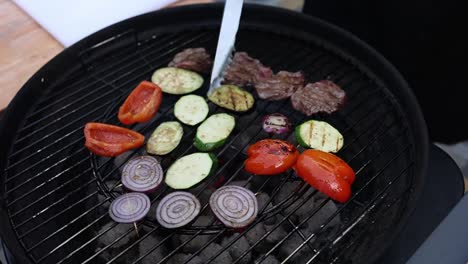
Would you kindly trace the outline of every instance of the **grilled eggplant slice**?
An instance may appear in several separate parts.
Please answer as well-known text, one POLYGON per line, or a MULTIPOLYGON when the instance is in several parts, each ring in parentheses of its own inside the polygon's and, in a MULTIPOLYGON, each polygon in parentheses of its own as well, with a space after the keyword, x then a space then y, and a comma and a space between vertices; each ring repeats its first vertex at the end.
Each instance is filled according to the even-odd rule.
POLYGON ((158 69, 154 72, 151 79, 153 83, 159 86, 165 93, 178 95, 190 93, 200 88, 203 84, 203 78, 199 74, 192 71, 187 70, 178 68, 170 67, 167 67, 158 69))
POLYGON ((226 109, 238 112, 243 112, 247 111, 253 107, 254 103, 254 99, 252 95, 248 92, 234 85, 223 85, 218 88, 214 90, 212 94, 209 96, 209 100, 215 104, 226 109))

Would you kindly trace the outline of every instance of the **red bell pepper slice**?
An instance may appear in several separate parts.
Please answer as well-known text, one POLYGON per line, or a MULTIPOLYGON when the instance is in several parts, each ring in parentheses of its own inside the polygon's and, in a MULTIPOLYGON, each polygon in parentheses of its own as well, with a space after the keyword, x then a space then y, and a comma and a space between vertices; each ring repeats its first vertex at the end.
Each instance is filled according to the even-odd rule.
POLYGON ((300 177, 319 191, 325 194, 334 200, 343 203, 349 200, 351 196, 351 185, 355 179, 355 173, 351 167, 344 161, 340 158, 333 154, 317 150, 305 150, 298 158, 294 168, 299 177, 300 177))
POLYGON ((159 108, 162 100, 162 91, 160 87, 155 84, 151 82, 146 81, 142 81, 130 94, 126 99, 122 106, 119 108, 118 118, 122 123, 126 125, 130 125, 136 123, 147 122, 155 115, 159 108))
POLYGON ((115 157, 126 151, 142 146, 144 142, 144 136, 137 132, 122 127, 100 123, 91 122, 86 124, 84 129, 85 139, 86 139, 85 146, 92 152, 97 155, 102 156, 115 157))
POLYGON ((266 139, 257 142, 249 147, 247 152, 248 158, 244 163, 246 172, 258 175, 273 175, 282 173, 293 166, 299 154, 299 153, 295 146, 283 140, 271 139, 266 139))

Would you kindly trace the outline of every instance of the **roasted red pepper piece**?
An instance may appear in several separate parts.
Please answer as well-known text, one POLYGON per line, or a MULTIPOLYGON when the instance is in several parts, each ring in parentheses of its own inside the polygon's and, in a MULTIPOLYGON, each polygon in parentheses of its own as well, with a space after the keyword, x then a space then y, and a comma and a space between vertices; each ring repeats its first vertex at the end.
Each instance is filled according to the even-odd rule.
POLYGON ((147 122, 155 115, 159 108, 162 100, 162 91, 160 87, 153 83, 146 81, 142 81, 130 94, 122 105, 119 110, 118 117, 121 122, 126 125, 130 125, 136 123, 147 122))
POLYGON ((85 145, 89 150, 97 155, 102 156, 115 157, 126 151, 142 146, 144 142, 144 136, 137 132, 122 127, 100 123, 91 122, 86 124, 84 131, 86 141, 85 145))
POLYGON ((351 196, 351 185, 355 179, 355 173, 351 167, 344 161, 340 158, 330 153, 317 150, 305 150, 298 158, 294 168, 297 174, 303 179, 319 191, 325 194, 335 201, 345 203, 351 196))
POLYGON ((273 175, 285 172, 285 171, 293 166, 299 154, 298 150, 291 144, 285 141, 273 139, 266 139, 257 142, 249 147, 247 152, 248 158, 244 163, 246 171, 257 175, 273 175))

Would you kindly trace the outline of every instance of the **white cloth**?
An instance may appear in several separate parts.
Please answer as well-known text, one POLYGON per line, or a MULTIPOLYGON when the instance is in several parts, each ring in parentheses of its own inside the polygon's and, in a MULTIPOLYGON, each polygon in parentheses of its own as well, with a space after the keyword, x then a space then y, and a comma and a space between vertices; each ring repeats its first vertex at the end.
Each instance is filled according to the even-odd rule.
POLYGON ((83 38, 105 27, 128 18, 151 11, 159 9, 177 1, 175 0, 14 0, 17 4, 53 36, 66 47, 71 45, 83 38))

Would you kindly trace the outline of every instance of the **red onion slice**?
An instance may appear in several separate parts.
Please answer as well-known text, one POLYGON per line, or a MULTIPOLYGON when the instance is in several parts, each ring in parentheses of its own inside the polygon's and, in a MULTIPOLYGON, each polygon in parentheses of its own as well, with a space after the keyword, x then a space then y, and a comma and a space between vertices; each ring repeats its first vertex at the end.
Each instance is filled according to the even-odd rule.
POLYGON ((249 190, 240 186, 230 185, 219 188, 210 196, 210 206, 213 212, 216 216, 225 226, 233 228, 242 228, 247 226, 254 221, 258 213, 258 204, 255 195, 249 190))
POLYGON ((111 204, 109 210, 110 217, 116 222, 121 223, 131 223, 136 222, 142 220, 146 216, 150 209, 151 203, 149 198, 145 194, 139 193, 128 193, 120 196, 115 199, 111 204))
POLYGON ((201 208, 200 201, 192 194, 187 192, 177 191, 169 194, 162 199, 158 205, 156 211, 156 218, 160 225, 166 228, 171 229, 181 227, 186 225, 196 218, 200 212, 201 208))
POLYGON ((278 113, 275 113, 268 115, 263 118, 263 129, 268 133, 280 134, 289 132, 291 127, 291 125, 288 119, 285 115, 278 113))
POLYGON ((163 179, 163 171, 161 166, 157 159, 151 156, 141 156, 130 159, 125 165, 122 171, 121 179, 122 183, 127 189, 135 192, 139 192, 150 193, 155 190, 161 183, 163 179))

